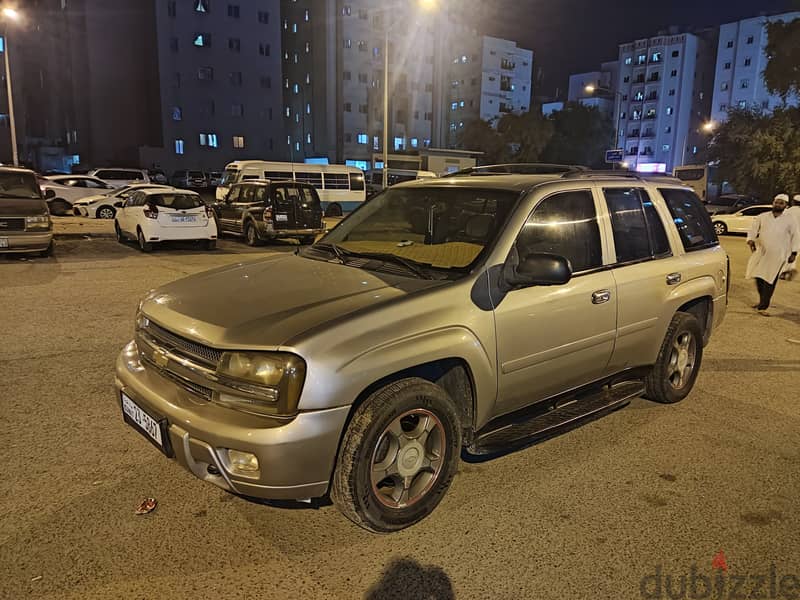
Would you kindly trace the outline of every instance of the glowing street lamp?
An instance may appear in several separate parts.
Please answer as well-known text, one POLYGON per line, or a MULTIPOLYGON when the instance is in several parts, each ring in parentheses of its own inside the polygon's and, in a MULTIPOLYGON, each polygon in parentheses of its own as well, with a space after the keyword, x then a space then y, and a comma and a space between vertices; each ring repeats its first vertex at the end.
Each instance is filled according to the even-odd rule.
POLYGON ((10 67, 9 56, 8 29, 7 25, 8 21, 18 22, 21 18, 21 13, 10 7, 4 7, 0 13, 6 24, 3 37, 4 42, 4 46, 3 50, 5 62, 5 73, 6 77, 10 128, 12 152, 13 166, 19 166, 19 160, 17 144, 15 117, 13 103, 12 81, 10 67))
POLYGON ((709 121, 705 123, 704 123, 702 127, 703 131, 707 133, 713 133, 715 129, 717 124, 713 121, 709 121))
POLYGON ((598 92, 615 95, 615 116, 617 117, 615 121, 615 138, 614 142, 615 148, 619 146, 619 125, 621 113, 621 102, 623 94, 621 92, 612 90, 608 88, 601 87, 591 84, 584 87, 585 93, 592 95, 598 92))

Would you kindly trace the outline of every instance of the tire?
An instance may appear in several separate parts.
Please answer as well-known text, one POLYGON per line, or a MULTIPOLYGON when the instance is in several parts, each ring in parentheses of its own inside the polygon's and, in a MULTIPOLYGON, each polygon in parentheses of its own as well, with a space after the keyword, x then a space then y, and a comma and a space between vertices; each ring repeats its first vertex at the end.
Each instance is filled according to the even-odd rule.
POLYGON ((335 203, 328 205, 325 211, 325 217, 341 217, 343 214, 342 207, 338 203, 335 203))
POLYGON ((95 214, 97 219, 111 219, 115 218, 116 211, 114 207, 103 205, 97 209, 95 214))
POLYGON ((694 315, 678 311, 673 318, 669 326, 655 365, 645 379, 646 397, 656 402, 667 404, 677 403, 685 398, 691 391, 696 380, 702 362, 703 350, 703 332, 700 324, 694 315))
POLYGON ((299 238, 298 239, 301 245, 312 245, 314 244, 316 240, 316 236, 311 235, 309 236, 303 236, 299 238))
POLYGON ((147 242, 144 237, 142 230, 138 228, 137 233, 137 238, 140 250, 146 253, 153 251, 153 245, 151 242, 147 242))
POLYGON ((58 216, 64 216, 70 214, 72 207, 68 202, 60 198, 56 198, 48 203, 48 207, 51 215, 58 216))
POLYGON ((345 432, 339 452, 331 492, 332 501, 344 515, 358 525, 372 532, 385 533, 401 530, 422 520, 434 510, 445 494, 457 470, 461 446, 461 425, 454 403, 443 389, 423 379, 407 378, 390 384, 371 394, 355 412, 345 432), (377 464, 385 464, 385 473, 379 473, 371 467, 377 464), (427 431, 425 443, 420 446, 419 439, 427 431), (434 454, 438 459, 429 459, 434 454))
POLYGON ((258 246, 262 243, 258 235, 258 232, 256 227, 252 221, 247 221, 245 224, 244 231, 245 239, 248 245, 254 247, 258 246))
POLYGON ((717 221, 714 221, 713 225, 715 232, 718 236, 722 235, 726 235, 728 233, 728 229, 725 223, 717 221))
POLYGON ((216 250, 217 246, 217 240, 204 240, 203 245, 204 249, 208 251, 212 251, 216 250))
POLYGON ((42 251, 40 254, 40 256, 45 258, 54 256, 54 243, 52 240, 46 250, 42 251))
POLYGON ((121 244, 125 244, 126 243, 126 239, 121 229, 118 224, 119 223, 115 221, 115 232, 117 241, 121 244))

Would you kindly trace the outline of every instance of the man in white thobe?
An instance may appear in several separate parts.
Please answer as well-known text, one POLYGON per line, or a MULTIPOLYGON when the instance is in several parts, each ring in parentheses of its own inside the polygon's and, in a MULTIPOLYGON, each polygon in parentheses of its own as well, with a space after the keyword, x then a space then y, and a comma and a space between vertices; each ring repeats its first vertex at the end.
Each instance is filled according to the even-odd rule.
MULTIPOLYGON (((798 229, 800 229, 800 194, 794 196, 790 204, 790 207, 786 209, 785 214, 791 216, 796 222, 798 229)), ((781 279, 792 280, 796 274, 798 260, 790 263, 787 261, 782 268, 781 279)))
POLYGON ((746 240, 752 253, 747 269, 746 278, 755 278, 759 296, 759 303, 754 306, 762 315, 769 316, 767 311, 784 263, 794 263, 800 250, 800 231, 792 216, 785 214, 789 199, 788 195, 780 194, 773 200, 773 208, 771 212, 763 213, 756 218, 746 240))

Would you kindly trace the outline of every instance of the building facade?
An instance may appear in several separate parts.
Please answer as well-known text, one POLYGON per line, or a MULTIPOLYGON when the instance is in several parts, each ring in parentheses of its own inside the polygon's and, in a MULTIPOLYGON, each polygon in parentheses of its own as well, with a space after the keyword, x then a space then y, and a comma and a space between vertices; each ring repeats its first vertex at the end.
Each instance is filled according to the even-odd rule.
POLYGON ((704 133, 702 126, 710 117, 714 56, 716 41, 715 30, 696 34, 674 32, 621 45, 619 51, 619 78, 617 89, 620 95, 620 105, 614 119, 618 124, 618 147, 625 150, 625 161, 630 167, 641 171, 670 172, 675 166, 693 163, 702 145, 704 133))
POLYGON ((601 70, 571 75, 569 80, 568 95, 568 102, 576 102, 585 106, 594 107, 604 114, 613 117, 616 105, 616 97, 615 92, 617 87, 619 71, 619 64, 616 60, 601 64, 601 70), (594 92, 587 91, 587 85, 595 88, 594 92))
MULTIPOLYGON (((768 93, 762 74, 767 62, 765 48, 768 40, 766 26, 768 22, 783 21, 787 22, 800 18, 800 12, 793 12, 767 17, 756 17, 720 26, 712 107, 712 121, 721 122, 727 119, 728 109, 748 109, 770 111, 783 104, 781 97, 768 93)), ((798 97, 789 98, 789 104, 797 106, 798 97)))

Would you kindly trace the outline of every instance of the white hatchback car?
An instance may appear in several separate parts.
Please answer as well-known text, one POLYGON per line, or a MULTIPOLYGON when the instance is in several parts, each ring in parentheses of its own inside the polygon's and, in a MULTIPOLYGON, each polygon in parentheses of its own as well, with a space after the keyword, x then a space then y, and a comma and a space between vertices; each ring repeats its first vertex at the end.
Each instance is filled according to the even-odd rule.
POLYGON ((730 233, 748 233, 750 230, 756 217, 761 214, 772 210, 772 205, 758 205, 748 207, 731 214, 716 214, 711 217, 714 228, 717 235, 724 235, 730 233))
POLYGON ((118 209, 131 194, 136 191, 146 189, 173 189, 169 186, 165 186, 156 184, 138 184, 117 188, 113 188, 103 193, 87 197, 74 203, 72 207, 74 215, 92 218, 105 219, 113 219, 118 209))
POLYGON ((208 250, 216 249, 217 233, 217 225, 212 208, 206 206, 198 194, 187 190, 155 188, 136 191, 126 199, 116 213, 115 228, 118 241, 122 243, 129 239, 135 239, 143 252, 151 252, 154 243, 183 240, 204 242, 204 247, 208 250))

